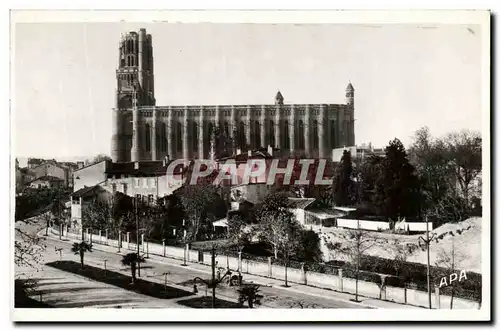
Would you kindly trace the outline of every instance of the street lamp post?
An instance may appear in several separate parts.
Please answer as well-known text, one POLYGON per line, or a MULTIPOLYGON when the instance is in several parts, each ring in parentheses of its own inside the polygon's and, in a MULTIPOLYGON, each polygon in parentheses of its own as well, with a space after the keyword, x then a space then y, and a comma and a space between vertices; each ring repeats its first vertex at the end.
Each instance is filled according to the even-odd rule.
POLYGON ((183 262, 182 266, 187 266, 187 260, 188 248, 188 244, 186 238, 187 240, 187 232, 185 226, 185 219, 183 219, 183 228, 184 234, 183 232, 184 248, 184 253, 183 262))
POLYGON ((135 205, 135 209, 136 227, 136 234, 137 258, 138 258, 137 267, 138 277, 140 277, 140 256, 139 237, 139 228, 138 209, 138 196, 136 195, 135 205))
POLYGON ((222 282, 226 276, 230 276, 231 274, 230 270, 228 269, 224 275, 220 279, 216 279, 215 274, 215 258, 216 256, 215 251, 215 247, 212 247, 211 252, 212 275, 212 279, 209 281, 204 280, 199 277, 194 277, 194 282, 198 280, 204 283, 207 287, 211 287, 212 289, 212 308, 215 308, 216 304, 216 291, 215 293, 216 286, 222 282))
POLYGON ((429 235, 429 225, 428 218, 426 215, 426 236, 425 240, 421 235, 419 238, 419 244, 421 240, 424 244, 427 250, 427 279, 428 297, 428 301, 429 309, 432 309, 432 301, 430 281, 430 244, 433 239, 435 235, 434 233, 430 238, 429 235))

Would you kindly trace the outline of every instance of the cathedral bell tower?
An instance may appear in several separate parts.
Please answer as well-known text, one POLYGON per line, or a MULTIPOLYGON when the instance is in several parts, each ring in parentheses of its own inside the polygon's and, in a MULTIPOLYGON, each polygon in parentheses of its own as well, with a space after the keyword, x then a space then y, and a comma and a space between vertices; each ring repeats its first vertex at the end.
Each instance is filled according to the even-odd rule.
POLYGON ((346 104, 352 106, 350 107, 354 108, 354 90, 353 86, 349 81, 349 83, 346 89, 346 104))
MULTIPOLYGON (((133 100, 135 92, 136 94, 137 107, 144 106, 155 106, 154 89, 153 58, 152 38, 150 34, 146 34, 146 29, 140 29, 138 33, 134 31, 128 33, 122 36, 118 47, 118 68, 116 72, 117 83, 115 108, 113 109, 112 126, 112 158, 114 162, 120 162, 129 161, 129 156, 125 155, 127 150, 131 150, 132 140, 124 133, 124 128, 131 123, 125 123, 123 117, 124 112, 133 108, 133 100)), ((139 117, 134 115, 133 122, 133 127, 139 129, 139 117)), ((130 161, 134 161, 132 157, 130 161)))

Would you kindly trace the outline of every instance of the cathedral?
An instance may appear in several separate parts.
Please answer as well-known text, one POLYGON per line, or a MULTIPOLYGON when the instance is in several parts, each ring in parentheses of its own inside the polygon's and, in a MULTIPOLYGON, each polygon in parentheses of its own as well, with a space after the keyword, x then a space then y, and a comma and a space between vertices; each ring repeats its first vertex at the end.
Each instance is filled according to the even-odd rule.
POLYGON ((345 104, 287 104, 279 90, 270 104, 156 106, 154 91, 154 74, 152 37, 143 28, 137 32, 130 32, 122 36, 119 45, 119 63, 116 72, 117 83, 116 100, 112 118, 112 161, 117 162, 146 161, 162 160, 166 157, 173 159, 207 159, 211 157, 211 134, 218 128, 234 141, 238 147, 244 150, 271 146, 278 149, 283 156, 299 155, 314 158, 332 158, 332 149, 355 145, 354 126, 354 89, 350 82, 346 89, 345 104))

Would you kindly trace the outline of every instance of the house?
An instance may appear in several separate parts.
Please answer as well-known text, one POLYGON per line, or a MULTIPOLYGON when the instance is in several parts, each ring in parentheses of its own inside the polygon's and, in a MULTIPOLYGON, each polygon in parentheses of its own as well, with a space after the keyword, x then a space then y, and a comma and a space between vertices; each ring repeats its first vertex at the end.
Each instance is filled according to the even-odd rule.
POLYGON ((69 187, 73 187, 74 183, 74 179, 73 174, 78 168, 79 170, 77 163, 71 162, 58 162, 58 165, 62 167, 66 168, 68 181, 68 185, 69 187))
POLYGON ((119 192, 132 197, 139 195, 143 196, 162 197, 172 194, 172 192, 183 185, 184 181, 182 167, 176 167, 171 174, 166 173, 171 162, 167 159, 163 160, 153 161, 121 162, 117 163, 107 160, 92 164, 77 170, 74 173, 74 191, 87 187, 98 185, 111 192, 119 192))
POLYGON ((117 163, 109 162, 105 170, 105 183, 102 184, 111 192, 119 192, 132 197, 139 195, 149 197, 149 199, 154 199, 171 195, 173 192, 184 184, 183 168, 179 166, 173 169, 172 173, 167 173, 168 166, 172 163, 167 159, 160 161, 149 161, 123 162, 117 163))
POLYGON ((44 188, 57 188, 64 187, 65 184, 63 180, 57 177, 51 176, 41 176, 25 184, 29 187, 37 189, 44 188))
POLYGON ((112 194, 107 190, 98 184, 94 186, 82 188, 76 191, 71 194, 71 222, 70 227, 76 232, 80 231, 82 227, 82 220, 87 208, 88 208, 89 204, 96 200, 107 201, 112 198, 112 194))
POLYGON ((288 200, 289 205, 289 209, 293 212, 295 216, 297 221, 302 225, 306 224, 305 223, 305 209, 310 205, 315 202, 315 198, 297 198, 289 197, 288 200))
POLYGON ((68 186, 69 181, 68 178, 68 168, 61 166, 56 162, 51 160, 51 161, 46 162, 30 168, 31 172, 35 173, 35 178, 39 178, 45 176, 56 177, 63 181, 63 186, 68 186))
POLYGON ((27 164, 27 168, 32 169, 37 167, 43 164, 48 162, 52 162, 55 163, 56 161, 55 159, 49 160, 38 158, 28 158, 27 164))
POLYGON ((91 187, 105 182, 107 178, 106 174, 106 170, 110 167, 111 162, 106 160, 96 163, 76 169, 73 173, 73 189, 75 192, 85 187, 91 187))
POLYGON ((289 210, 292 211, 295 216, 298 223, 308 229, 316 231, 324 227, 337 227, 337 218, 345 216, 347 214, 346 210, 335 208, 330 208, 322 206, 320 202, 313 198, 298 198, 288 197, 289 206, 289 210))
POLYGON ((237 154, 231 156, 217 159, 215 169, 218 171, 224 171, 228 172, 233 169, 228 165, 235 164, 236 168, 236 174, 230 173, 231 176, 235 176, 237 180, 229 179, 225 179, 220 183, 225 187, 250 183, 254 184, 259 183, 266 183, 273 158, 274 149, 270 146, 268 148, 264 148, 253 150, 248 150, 247 152, 243 152, 239 148, 236 153, 237 154), (260 160, 265 166, 263 173, 258 176, 252 176, 249 172, 257 170, 257 165, 260 160), (248 165, 253 165, 255 169, 249 169, 248 165), (246 181, 245 177, 249 177, 246 181))

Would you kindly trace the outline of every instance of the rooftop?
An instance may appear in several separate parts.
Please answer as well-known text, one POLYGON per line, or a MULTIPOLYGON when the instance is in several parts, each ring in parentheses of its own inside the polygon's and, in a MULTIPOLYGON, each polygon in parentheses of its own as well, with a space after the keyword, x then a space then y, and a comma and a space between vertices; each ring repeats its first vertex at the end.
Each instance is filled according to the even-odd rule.
POLYGON ((48 176, 42 176, 37 178, 33 180, 26 184, 28 184, 37 181, 43 181, 56 182, 60 182, 65 181, 62 179, 57 177, 46 175, 48 176))
POLYGON ((288 197, 290 209, 291 208, 300 209, 304 209, 306 208, 314 202, 316 200, 313 198, 298 198, 288 197))

